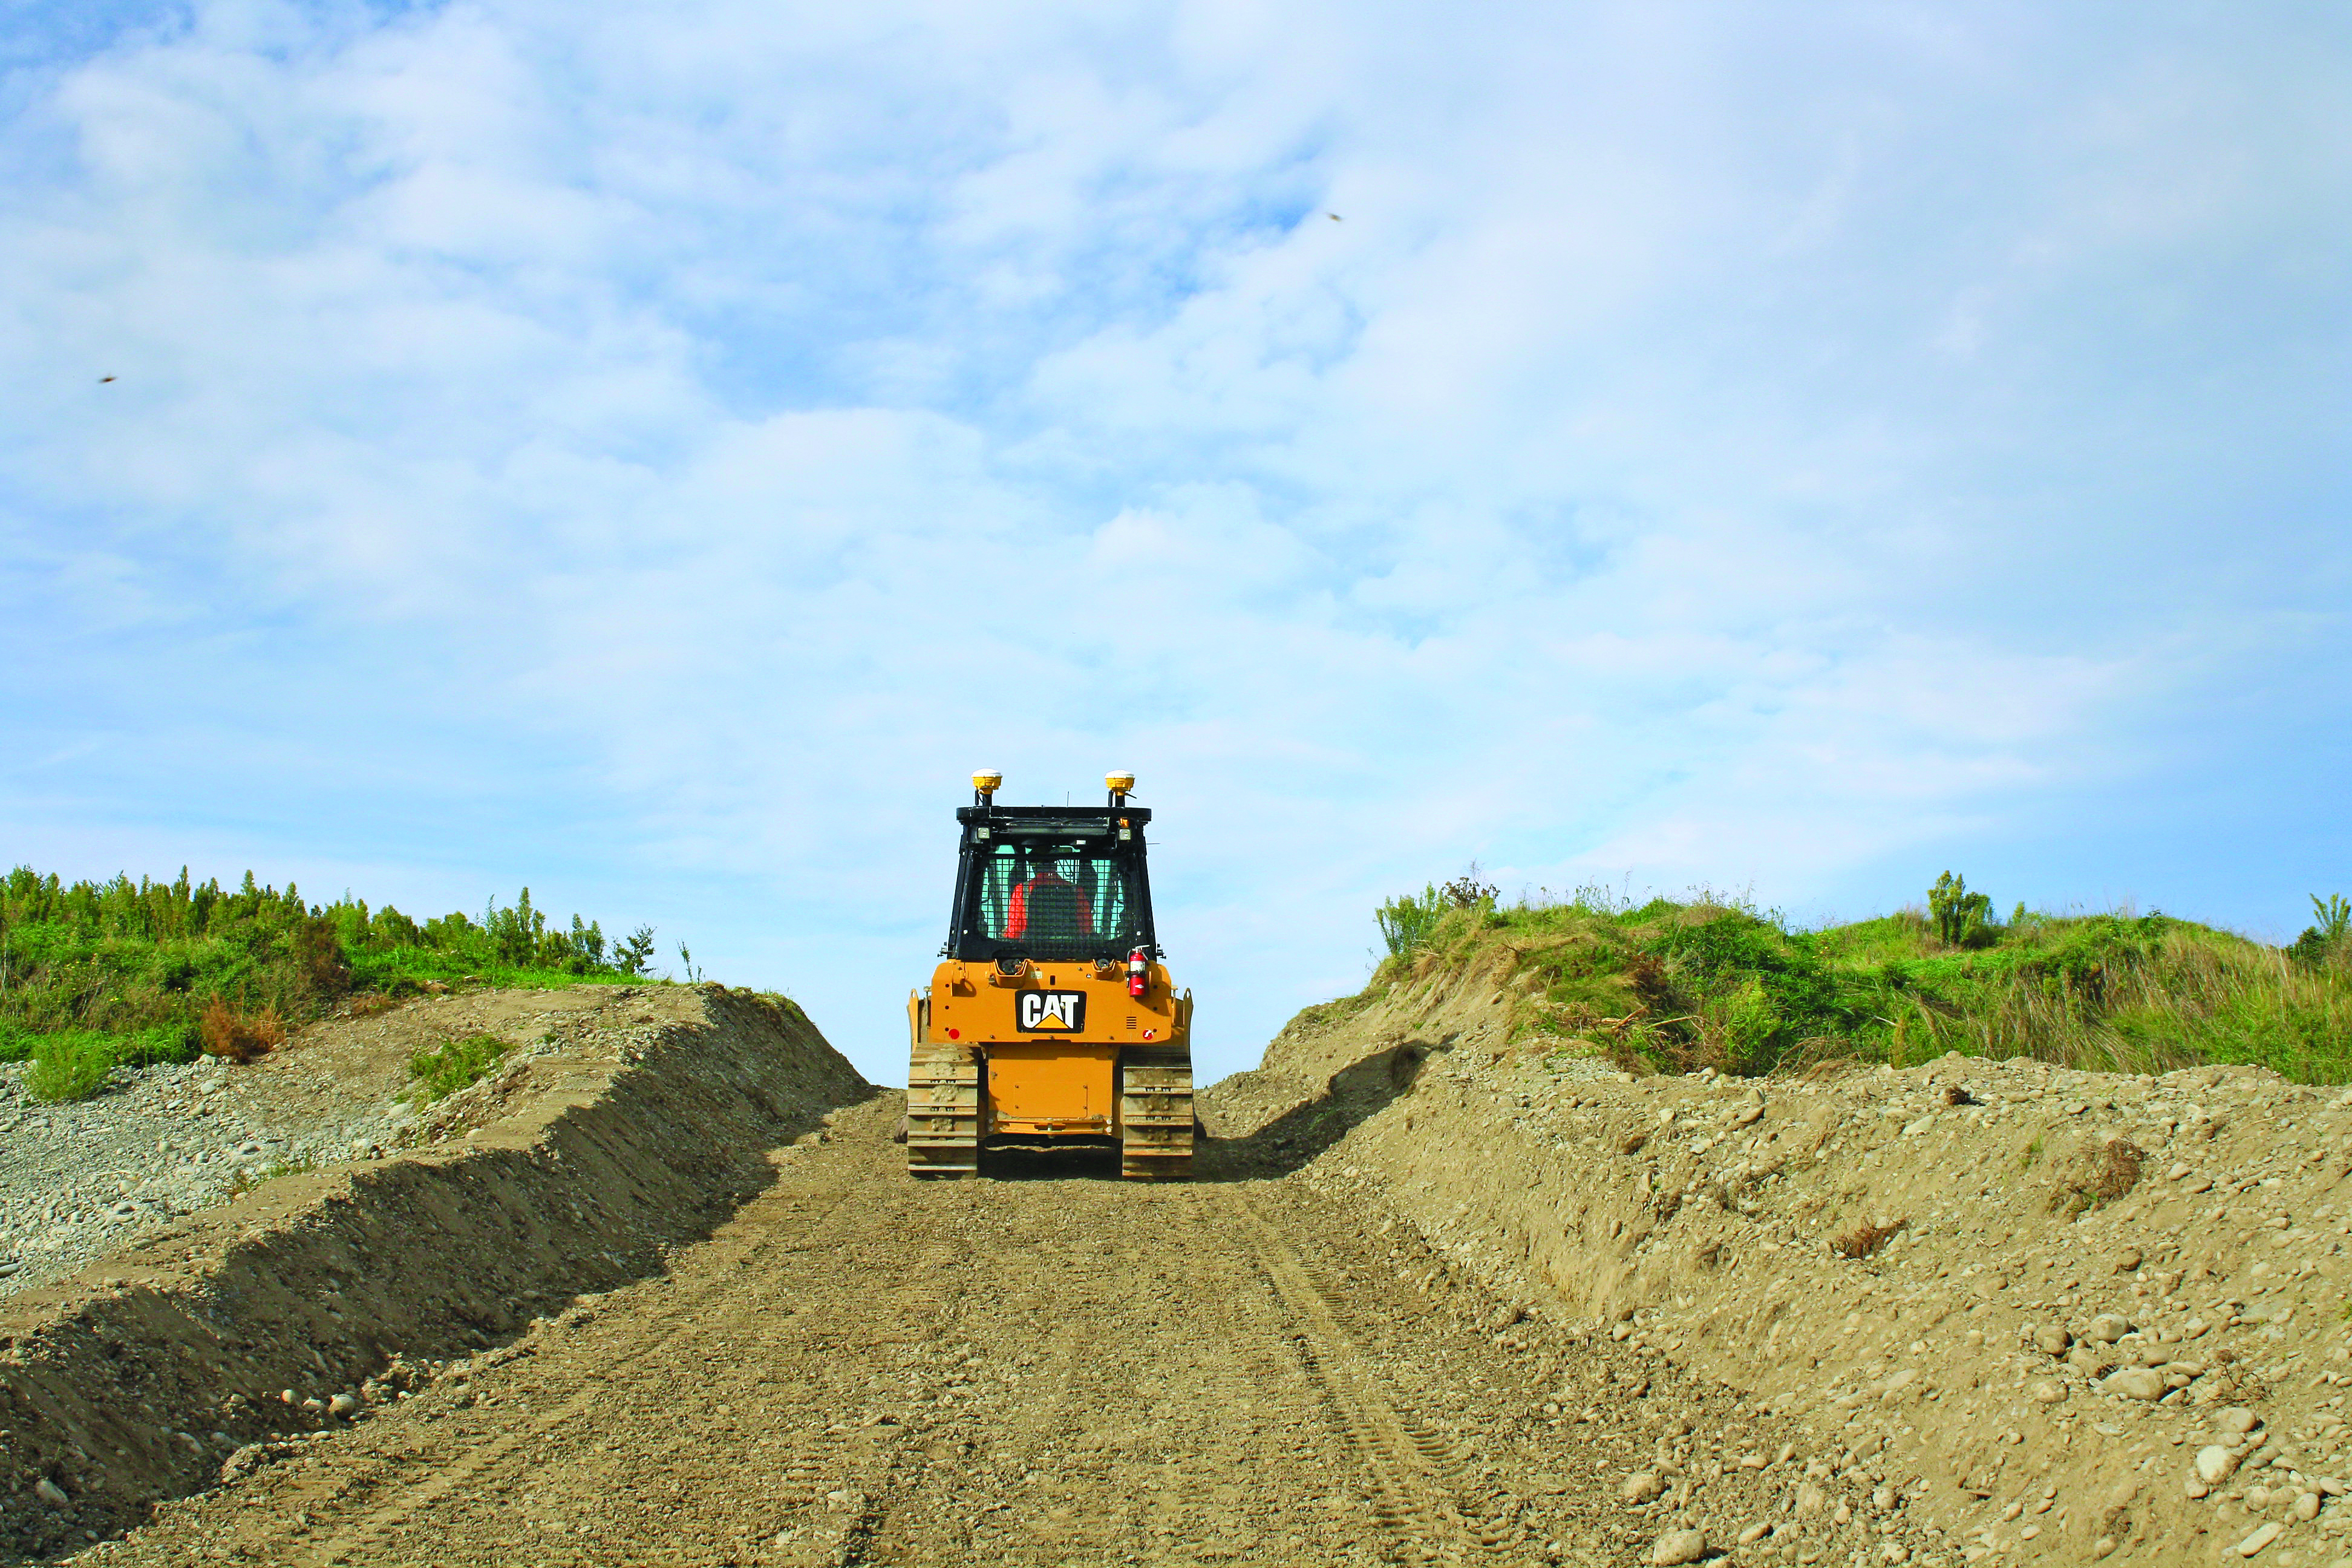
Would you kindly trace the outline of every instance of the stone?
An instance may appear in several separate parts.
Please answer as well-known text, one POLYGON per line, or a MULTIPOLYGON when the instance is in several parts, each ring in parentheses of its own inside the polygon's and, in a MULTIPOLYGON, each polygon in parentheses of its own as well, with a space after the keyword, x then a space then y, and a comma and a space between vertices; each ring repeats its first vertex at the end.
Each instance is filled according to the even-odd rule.
POLYGON ((37 1480, 33 1489, 37 1499, 50 1508, 60 1509, 68 1507, 69 1500, 65 1492, 46 1476, 37 1480))
POLYGON ((1648 1561, 1654 1565, 1678 1565, 1698 1563, 1708 1554, 1708 1546, 1704 1531, 1697 1529, 1670 1531, 1660 1537, 1653 1546, 1648 1561))
POLYGON ((2126 1320, 2115 1314, 2107 1313, 2095 1318, 2085 1330, 2084 1338, 2104 1344, 2115 1344, 2131 1327, 2126 1320))
POLYGON ((2133 1273, 2140 1268, 2143 1258, 2141 1249, 2135 1246, 2126 1246, 2116 1253, 2112 1262, 2115 1273, 2133 1273))
POLYGON ((2042 1380, 2032 1384, 2032 1396, 2036 1403, 2043 1405, 2053 1405, 2063 1402, 2066 1396, 2064 1386, 2053 1380, 2042 1380))
POLYGON ((2259 1553, 2284 1533, 2284 1526, 2276 1521, 2267 1521, 2260 1526, 2232 1548, 2240 1557, 2252 1558, 2259 1553))
POLYGON ((2305 1491, 2297 1494, 2291 1510, 2297 1520, 2306 1521, 2315 1519, 2320 1511, 2320 1496, 2315 1491, 2305 1491))
POLYGON ((349 1392, 335 1394, 328 1403, 327 1408, 330 1415, 339 1417, 348 1417, 355 1414, 361 1407, 361 1401, 357 1395, 349 1392))
POLYGON ((1771 1531, 1773 1526, 1768 1521, 1759 1521, 1746 1528, 1738 1538, 1738 1544, 1744 1546, 1753 1545, 1771 1531))
POLYGON ((2236 1471, 2240 1457, 2228 1447, 2218 1445, 2209 1445, 2200 1449, 2194 1459, 2194 1467, 2199 1479, 2209 1487, 2217 1486, 2227 1480, 2236 1471))
POLYGON ((1800 1516, 1807 1516, 1820 1512, 1826 1505, 1826 1494, 1816 1485, 1808 1483, 1799 1487, 1795 1506, 1796 1511, 1800 1516))
POLYGON ((2103 1559, 2112 1554, 2116 1548, 2117 1542, 2111 1537, 2102 1536, 2095 1541, 2092 1548, 2092 1554, 2095 1558, 2103 1559))
POLYGON ((1655 1471, 1640 1471, 1630 1475, 1620 1489, 1620 1500, 1630 1506, 1637 1506, 1654 1500, 1665 1490, 1662 1478, 1655 1471))
POLYGON ((2154 1370, 2143 1367, 2129 1367, 2116 1371, 2100 1383, 2101 1391, 2110 1394, 2142 1401, 2154 1401, 2161 1398, 2168 1390, 2164 1377, 2154 1370))
POLYGON ((2042 1353, 2053 1356, 2060 1355, 2066 1352, 2073 1342, 2073 1336, 2065 1328, 2055 1324, 2044 1324, 2035 1331, 2034 1344, 2042 1353))
POLYGON ((2252 1431, 2261 1425, 2260 1419, 2249 1409, 2242 1407, 2228 1407, 2217 1413, 2216 1425, 2221 1431, 2231 1434, 2244 1434, 2252 1431))

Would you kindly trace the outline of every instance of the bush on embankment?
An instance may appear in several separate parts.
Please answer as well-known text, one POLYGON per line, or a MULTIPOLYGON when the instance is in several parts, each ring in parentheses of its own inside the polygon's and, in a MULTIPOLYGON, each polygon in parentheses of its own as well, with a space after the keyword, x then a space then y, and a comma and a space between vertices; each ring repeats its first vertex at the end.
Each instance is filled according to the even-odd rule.
POLYGON ((27 1089, 44 1100, 76 1099, 96 1090, 116 1066, 189 1059, 202 1050, 243 1060, 281 1042, 288 1028, 352 997, 399 997, 434 987, 481 984, 547 986, 637 978, 653 951, 649 928, 611 943, 595 922, 554 926, 524 891, 511 908, 492 900, 478 921, 458 912, 419 922, 389 906, 373 911, 363 900, 309 905, 290 882, 283 890, 258 884, 249 871, 235 891, 213 882, 131 880, 72 883, 21 867, 0 880, 0 1060, 29 1060, 27 1089))
POLYGON ((1762 1074, 1842 1058, 1905 1066, 1949 1051, 1991 1058, 2022 1057, 2105 1070, 2158 1071, 2206 1062, 2259 1065, 2304 1082, 2352 1081, 2352 941, 2340 900, 2315 901, 2321 922, 2285 950, 2162 913, 2015 914, 2002 924, 1958 881, 1939 882, 1928 909, 1811 931, 1741 900, 1705 894, 1633 906, 1593 889, 1561 901, 1525 900, 1507 907, 1468 879, 1382 907, 1382 931, 1416 931, 1419 940, 1391 946, 1366 994, 1442 970, 1489 970, 1513 980, 1515 1038, 1604 1053, 1631 1068, 1762 1074), (1399 920, 1399 902, 1419 902, 1422 913, 1399 920))

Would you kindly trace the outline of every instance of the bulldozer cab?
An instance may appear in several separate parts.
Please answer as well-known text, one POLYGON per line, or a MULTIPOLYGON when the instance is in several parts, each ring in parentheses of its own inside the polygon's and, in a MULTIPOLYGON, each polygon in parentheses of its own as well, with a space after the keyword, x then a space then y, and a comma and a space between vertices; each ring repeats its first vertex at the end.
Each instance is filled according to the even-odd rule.
POLYGON ((958 811, 961 832, 953 920, 942 956, 970 962, 1025 959, 1040 963, 1124 962, 1139 948, 1149 959, 1159 956, 1152 922, 1144 828, 1151 815, 1144 808, 1119 805, 1091 813, 1045 807, 995 807, 982 805, 958 811))

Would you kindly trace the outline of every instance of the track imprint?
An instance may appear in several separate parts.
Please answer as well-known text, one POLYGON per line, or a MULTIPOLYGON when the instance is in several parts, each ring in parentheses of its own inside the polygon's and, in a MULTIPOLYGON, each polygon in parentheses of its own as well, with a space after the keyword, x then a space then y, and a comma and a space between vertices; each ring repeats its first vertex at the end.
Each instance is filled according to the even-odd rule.
POLYGON ((1542 1416, 1567 1363, 1538 1324, 1493 1335, 1425 1294, 1428 1258, 1290 1181, 1137 1186, 1105 1166, 1043 1162, 975 1182, 915 1183, 888 1137, 899 1103, 887 1095, 844 1114, 828 1143, 774 1154, 776 1179, 706 1243, 675 1253, 667 1274, 581 1303, 349 1430, 303 1444, 239 1483, 159 1510, 156 1522, 89 1554, 107 1563, 257 1562, 303 1565, 839 1565, 1536 1563, 1625 1561, 1632 1538, 1606 1497, 1632 1436, 1542 1416))

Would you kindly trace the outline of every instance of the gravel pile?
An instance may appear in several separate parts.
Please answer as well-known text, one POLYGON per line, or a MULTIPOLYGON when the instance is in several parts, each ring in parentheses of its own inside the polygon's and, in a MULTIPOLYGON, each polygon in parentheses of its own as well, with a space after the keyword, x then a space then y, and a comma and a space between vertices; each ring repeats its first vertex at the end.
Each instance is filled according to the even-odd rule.
MULTIPOLYGON (((1507 986, 1494 974, 1436 974, 1342 1011, 1311 1009, 1275 1041, 1263 1069, 1203 1091, 1197 1104, 1229 1162, 1253 1153, 1316 1191, 1359 1204, 1391 1203, 1434 1251, 1491 1294, 1740 1391, 1752 1408, 1792 1418, 1820 1447, 1869 1458, 1882 1475, 1838 1524, 1842 1552, 1899 1523, 1942 1561, 2229 1561, 2352 1565, 2352 1091, 2297 1085, 2255 1068, 2203 1067, 2144 1077, 1945 1056, 1902 1070, 1839 1068, 1764 1081, 1617 1072, 1585 1042, 1514 1037, 1507 986), (1345 1093, 1349 1073, 1423 1053, 1386 1095, 1345 1093), (1329 1070, 1328 1092, 1284 1109, 1280 1089, 1329 1070)), ((1717 1535, 1743 1516, 1711 1499, 1720 1477, 1693 1469, 1688 1524, 1717 1535)), ((1800 1523, 1832 1504, 1793 1482, 1782 1514, 1800 1523)), ((1633 1493, 1672 1484, 1673 1471, 1649 1466, 1623 1477, 1633 1493)))
POLYGON ((58 1279, 140 1238, 173 1218, 216 1205, 265 1176, 318 1163, 379 1155, 407 1139, 417 1122, 413 1109, 391 1098, 274 1114, 234 1081, 240 1070, 208 1058, 194 1063, 118 1068, 102 1092, 84 1101, 46 1105, 26 1094, 24 1063, 0 1067, 0 1297, 58 1279))

